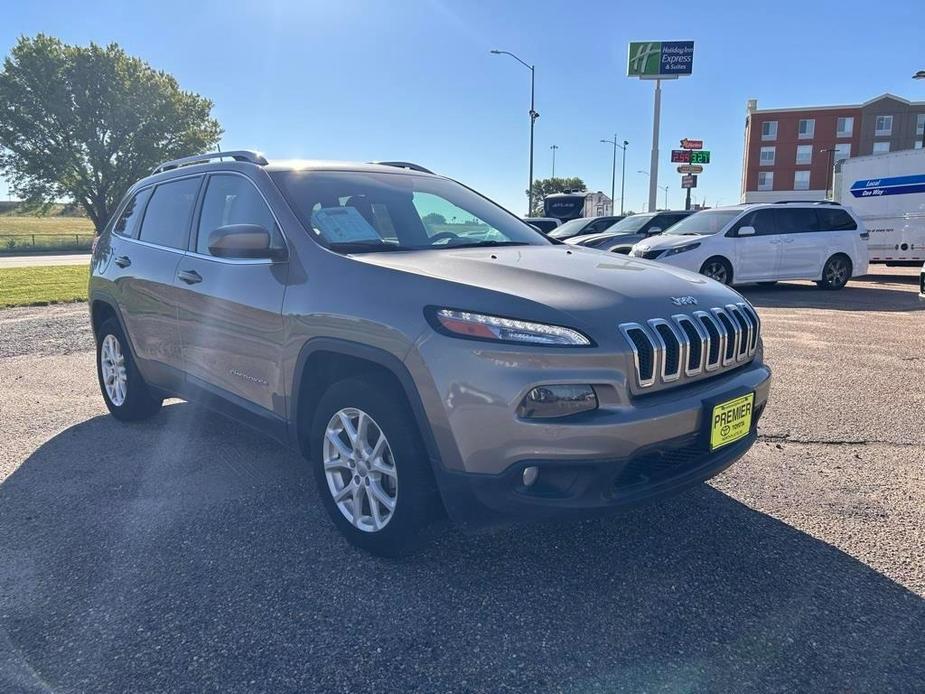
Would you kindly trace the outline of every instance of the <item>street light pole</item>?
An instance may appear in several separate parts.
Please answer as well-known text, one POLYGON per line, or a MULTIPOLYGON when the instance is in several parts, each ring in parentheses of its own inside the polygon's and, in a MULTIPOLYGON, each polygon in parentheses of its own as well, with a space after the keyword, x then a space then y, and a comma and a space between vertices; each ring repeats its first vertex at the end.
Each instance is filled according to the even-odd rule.
POLYGON ((615 180, 616 156, 617 148, 621 149, 623 154, 622 159, 621 188, 621 208, 620 213, 622 216, 624 209, 624 202, 623 202, 625 186, 625 166, 626 148, 630 142, 624 140, 622 145, 618 143, 616 133, 613 140, 605 139, 600 140, 601 143, 608 143, 613 145, 612 174, 611 199, 612 201, 612 213, 614 212, 614 208, 613 204, 615 200, 615 180))
MULTIPOLYGON (((925 70, 919 70, 913 75, 913 79, 920 80, 925 80, 925 70)), ((925 149, 925 124, 923 124, 922 143, 922 148, 925 149)))
POLYGON ((660 189, 664 190, 665 194, 665 205, 664 210, 669 210, 668 199, 669 186, 667 185, 663 187, 659 186, 660 189))
POLYGON ((552 151, 552 178, 555 178, 555 170, 556 152, 559 146, 554 144, 549 147, 552 151))
POLYGON ((530 114, 530 147, 529 160, 528 211, 528 216, 533 214, 533 189, 534 143, 534 133, 535 121, 539 116, 535 109, 535 66, 527 63, 517 56, 509 51, 497 50, 492 49, 489 53, 497 55, 507 55, 513 58, 530 70, 531 74, 531 102, 529 116, 530 114))

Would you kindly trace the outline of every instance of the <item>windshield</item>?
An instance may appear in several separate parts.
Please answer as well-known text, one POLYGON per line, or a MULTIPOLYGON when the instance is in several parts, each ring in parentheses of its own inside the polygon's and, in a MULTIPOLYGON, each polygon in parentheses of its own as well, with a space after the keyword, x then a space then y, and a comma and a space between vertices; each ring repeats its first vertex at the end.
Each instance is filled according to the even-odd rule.
POLYGON ((579 218, 564 223, 549 233, 549 236, 561 240, 572 237, 580 233, 588 223, 589 219, 579 218))
POLYGON ((347 253, 387 251, 432 250, 464 247, 530 245, 546 245, 550 243, 543 235, 503 209, 460 184, 445 179, 401 173, 282 171, 271 174, 305 227, 314 238, 332 250, 347 253))
POLYGON ((669 235, 710 235, 718 233, 730 222, 741 214, 742 210, 708 210, 698 212, 683 219, 669 228, 665 233, 669 235))
POLYGON ((628 234, 637 232, 648 222, 654 218, 655 214, 640 214, 627 217, 606 229, 604 233, 624 233, 628 234))

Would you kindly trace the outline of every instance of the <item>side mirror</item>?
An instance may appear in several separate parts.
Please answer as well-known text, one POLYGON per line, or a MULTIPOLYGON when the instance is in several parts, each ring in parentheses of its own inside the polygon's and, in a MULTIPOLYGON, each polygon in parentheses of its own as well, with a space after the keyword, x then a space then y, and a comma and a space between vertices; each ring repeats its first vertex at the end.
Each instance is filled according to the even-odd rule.
POLYGON ((657 227, 650 227, 646 232, 646 236, 650 236, 659 234, 662 232, 662 228, 655 226, 657 227))
POLYGON ((287 254, 286 249, 271 248, 271 235, 269 231, 260 225, 252 224, 232 224, 217 228, 210 233, 208 245, 210 253, 216 257, 246 259, 263 259, 280 260, 285 258, 287 254))
POLYGON ((737 232, 737 236, 741 237, 746 236, 753 236, 757 233, 753 226, 741 226, 737 232))

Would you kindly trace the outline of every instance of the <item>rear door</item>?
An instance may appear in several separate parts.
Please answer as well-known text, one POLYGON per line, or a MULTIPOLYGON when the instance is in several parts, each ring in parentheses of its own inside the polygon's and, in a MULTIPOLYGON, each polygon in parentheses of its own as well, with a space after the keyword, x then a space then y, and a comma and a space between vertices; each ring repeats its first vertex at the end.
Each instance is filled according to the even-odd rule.
POLYGON ((776 279, 779 266, 782 241, 782 236, 776 229, 773 209, 765 208, 749 212, 726 233, 732 242, 732 253, 733 271, 735 280, 745 282, 769 280, 776 279), (753 226, 756 234, 750 236, 738 236, 738 230, 745 226, 753 226))
POLYGON ((251 410, 254 406, 283 416, 285 391, 281 368, 284 337, 281 312, 289 268, 289 263, 260 259, 214 257, 209 250, 209 234, 217 228, 232 224, 257 224, 270 231, 274 247, 285 248, 285 242, 278 224, 265 199, 253 182, 243 174, 223 172, 210 175, 205 185, 188 253, 176 269, 173 287, 179 295, 179 327, 184 366, 189 384, 215 393, 251 410))
POLYGON ((782 242, 778 279, 814 279, 820 276, 823 264, 829 256, 828 249, 830 242, 836 239, 822 229, 816 208, 783 206, 774 210, 777 229, 780 233, 782 242))
MULTIPOLYGON (((143 375, 150 381, 167 386, 176 380, 182 365, 177 319, 177 292, 174 285, 176 269, 186 250, 192 213, 202 180, 202 176, 191 176, 160 183, 145 193, 147 199, 137 233, 123 237, 113 234, 113 261, 118 301, 127 332, 143 375)), ((139 197, 129 204, 137 210, 143 201, 141 192, 139 197)), ((120 218, 115 229, 123 222, 120 218)))

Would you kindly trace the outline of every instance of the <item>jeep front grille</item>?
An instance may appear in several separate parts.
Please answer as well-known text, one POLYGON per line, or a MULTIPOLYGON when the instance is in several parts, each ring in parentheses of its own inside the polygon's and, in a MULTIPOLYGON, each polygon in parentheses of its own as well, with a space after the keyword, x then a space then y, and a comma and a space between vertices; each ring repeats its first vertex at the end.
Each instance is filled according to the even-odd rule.
POLYGON ((618 327, 626 338, 633 353, 636 382, 640 388, 648 388, 659 383, 668 384, 744 363, 753 357, 757 349, 761 323, 754 310, 744 302, 710 309, 694 311, 690 314, 675 314, 668 319, 655 318, 642 323, 624 323, 618 327))

